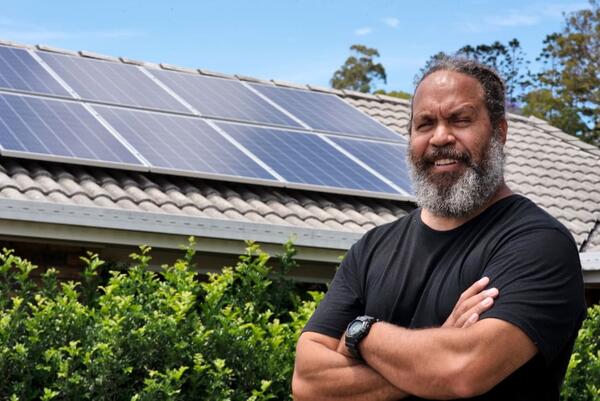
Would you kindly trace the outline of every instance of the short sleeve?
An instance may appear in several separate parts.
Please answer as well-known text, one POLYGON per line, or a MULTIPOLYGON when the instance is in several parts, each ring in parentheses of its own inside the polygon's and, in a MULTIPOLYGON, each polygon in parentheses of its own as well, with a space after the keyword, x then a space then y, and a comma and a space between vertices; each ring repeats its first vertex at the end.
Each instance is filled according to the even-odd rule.
POLYGON ((350 250, 341 264, 332 281, 326 295, 319 305, 303 330, 305 332, 309 331, 315 332, 336 338, 340 338, 348 325, 353 319, 364 313, 364 308, 357 279, 358 269, 355 256, 359 245, 355 244, 350 250))
POLYGON ((554 360, 573 337, 580 325, 585 313, 585 305, 582 275, 578 252, 573 240, 559 229, 543 229, 531 230, 516 236, 499 247, 485 268, 484 274, 490 278, 490 287, 499 288, 499 296, 490 310, 482 314, 482 318, 497 318, 510 322, 524 331, 536 345, 548 364, 554 360))

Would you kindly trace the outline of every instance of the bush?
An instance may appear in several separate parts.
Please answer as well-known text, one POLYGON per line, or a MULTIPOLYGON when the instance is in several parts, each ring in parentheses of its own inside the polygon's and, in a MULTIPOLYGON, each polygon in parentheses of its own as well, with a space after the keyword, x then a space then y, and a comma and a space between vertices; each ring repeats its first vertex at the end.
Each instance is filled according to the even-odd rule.
MULTIPOLYGON (((194 245, 192 241, 184 257, 156 272, 148 270, 150 248, 142 246, 140 254, 131 254, 132 266, 124 272, 112 271, 107 281, 100 278, 105 263, 92 253, 83 259, 86 265, 80 283, 59 283, 56 270, 50 269, 42 275, 41 284, 37 287, 30 278, 35 266, 5 249, 0 255, 0 400, 95 400, 104 401, 223 400, 242 401, 291 400, 290 385, 296 341, 302 328, 322 298, 323 293, 311 292, 309 300, 301 300, 285 274, 296 266, 294 259, 295 251, 290 242, 285 244, 279 270, 269 266, 270 257, 254 243, 248 243, 246 251, 235 266, 224 268, 221 273, 210 274, 207 282, 201 282, 191 268, 194 245)), ((562 390, 562 399, 572 401, 600 401, 600 304, 588 309, 588 316, 579 333, 562 390)))
POLYGON ((596 305, 588 309, 588 316, 579 332, 569 364, 561 394, 563 400, 568 401, 600 401, 600 305, 596 305))
POLYGON ((148 247, 141 247, 141 253, 131 255, 133 265, 125 272, 112 271, 109 280, 101 285, 100 275, 104 262, 91 253, 83 259, 86 264, 81 283, 58 283, 56 270, 50 269, 43 274, 41 286, 33 285, 29 275, 36 267, 5 249, 0 256, 0 399, 21 400, 216 400, 289 400, 295 343, 301 330, 322 295, 312 292, 312 299, 302 300, 294 293, 292 285, 284 276, 286 270, 294 267, 294 250, 290 243, 286 244, 279 272, 269 266, 269 256, 251 242, 235 267, 228 267, 218 274, 210 274, 207 282, 200 282, 190 267, 194 246, 192 242, 183 258, 155 273, 147 268, 151 259, 148 247))

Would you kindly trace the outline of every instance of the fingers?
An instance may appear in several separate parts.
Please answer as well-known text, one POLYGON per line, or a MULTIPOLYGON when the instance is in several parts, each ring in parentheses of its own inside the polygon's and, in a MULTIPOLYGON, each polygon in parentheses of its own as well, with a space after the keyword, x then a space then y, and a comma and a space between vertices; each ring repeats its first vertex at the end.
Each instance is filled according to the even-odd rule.
POLYGON ((483 277, 470 286, 469 288, 462 293, 457 304, 458 304, 462 301, 472 297, 473 296, 481 292, 488 285, 490 280, 489 277, 483 277))
POLYGON ((484 290, 490 281, 488 277, 484 277, 472 285, 462 293, 452 312, 442 327, 467 327, 478 321, 480 314, 492 307, 494 300, 498 295, 498 290, 495 288, 484 290))
POLYGON ((488 310, 493 306, 494 300, 498 295, 499 291, 495 287, 475 295, 465 302, 462 306, 464 308, 460 315, 456 320, 454 327, 461 327, 465 328, 470 326, 478 321, 481 314, 488 310))

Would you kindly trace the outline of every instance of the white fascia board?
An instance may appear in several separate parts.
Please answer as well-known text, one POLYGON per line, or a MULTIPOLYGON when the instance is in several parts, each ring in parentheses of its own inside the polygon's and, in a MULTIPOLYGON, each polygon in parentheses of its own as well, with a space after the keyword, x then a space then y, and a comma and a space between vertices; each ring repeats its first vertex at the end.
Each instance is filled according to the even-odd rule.
MULTIPOLYGON (((137 232, 165 235, 188 236, 240 241, 253 240, 262 243, 281 244, 291 238, 296 246, 344 251, 360 238, 362 234, 354 233, 259 223, 160 213, 155 213, 120 209, 70 205, 24 200, 0 199, 0 220, 27 222, 77 227, 126 231, 133 235, 137 232)), ((86 241, 83 237, 79 241, 86 241)), ((34 231, 31 236, 35 237, 34 231)))
POLYGON ((582 267, 582 270, 587 271, 596 271, 600 274, 600 252, 584 252, 580 254, 580 259, 582 267))

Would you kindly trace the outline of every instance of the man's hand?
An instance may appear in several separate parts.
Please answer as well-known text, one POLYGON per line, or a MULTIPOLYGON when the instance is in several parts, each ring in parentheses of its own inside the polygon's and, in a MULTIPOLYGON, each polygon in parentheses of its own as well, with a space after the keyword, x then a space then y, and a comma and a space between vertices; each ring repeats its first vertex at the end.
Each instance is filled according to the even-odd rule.
POLYGON ((484 290, 490 281, 488 277, 483 277, 462 293, 453 310, 445 322, 441 327, 447 327, 466 328, 472 325, 478 321, 481 314, 491 308, 495 299, 498 295, 499 291, 495 288, 484 290))

